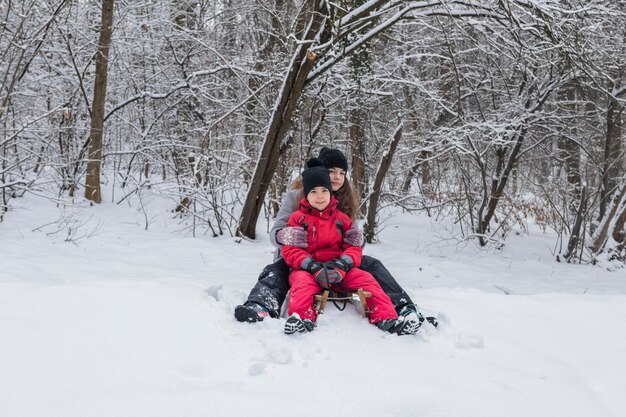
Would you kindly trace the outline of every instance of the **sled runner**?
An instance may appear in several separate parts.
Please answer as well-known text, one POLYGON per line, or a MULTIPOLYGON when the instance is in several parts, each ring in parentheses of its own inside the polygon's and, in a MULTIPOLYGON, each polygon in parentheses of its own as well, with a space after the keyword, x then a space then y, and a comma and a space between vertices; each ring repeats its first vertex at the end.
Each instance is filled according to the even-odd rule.
POLYGON ((318 314, 322 314, 328 301, 332 301, 340 311, 344 310, 348 301, 355 300, 359 300, 361 305, 361 311, 362 317, 369 317, 370 312, 365 300, 373 295, 369 291, 365 291, 361 288, 355 290, 349 290, 345 292, 338 292, 331 290, 325 290, 323 293, 315 295, 315 301, 319 303, 316 309, 318 314), (343 302, 341 307, 336 303, 343 302))

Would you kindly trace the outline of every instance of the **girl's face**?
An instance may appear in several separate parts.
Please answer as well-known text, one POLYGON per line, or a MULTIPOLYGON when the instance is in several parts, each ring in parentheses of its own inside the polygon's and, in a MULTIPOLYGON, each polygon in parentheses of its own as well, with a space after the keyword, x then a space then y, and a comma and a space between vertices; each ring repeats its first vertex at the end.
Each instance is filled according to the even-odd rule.
POLYGON ((329 190, 324 187, 319 186, 312 189, 308 194, 306 198, 310 205, 317 210, 322 211, 328 206, 330 202, 331 194, 329 190))
POLYGON ((332 187, 333 191, 336 191, 340 189, 343 185, 345 181, 346 173, 343 169, 339 168, 332 168, 329 170, 331 179, 332 187))

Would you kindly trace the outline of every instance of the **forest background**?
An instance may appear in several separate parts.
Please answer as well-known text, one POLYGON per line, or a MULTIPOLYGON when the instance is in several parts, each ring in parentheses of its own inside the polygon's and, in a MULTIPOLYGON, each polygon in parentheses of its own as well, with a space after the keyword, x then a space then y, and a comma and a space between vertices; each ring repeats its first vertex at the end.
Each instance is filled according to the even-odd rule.
POLYGON ((352 182, 361 196, 364 229, 369 242, 377 240, 381 209, 390 205, 451 221, 453 238, 476 240, 481 246, 504 245, 509 233, 524 233, 531 222, 556 235, 553 254, 558 261, 621 263, 626 256, 626 176, 624 172, 624 107, 626 103, 626 2, 598 0, 337 1, 283 0, 150 1, 2 0, 0 6, 0 222, 10 222, 12 202, 28 193, 45 198, 50 204, 65 205, 82 198, 102 203, 102 186, 111 189, 111 204, 128 202, 148 189, 169 200, 174 214, 188 219, 188 233, 254 238, 261 218, 269 225, 291 180, 301 172, 304 161, 322 146, 339 147, 350 159, 352 182))

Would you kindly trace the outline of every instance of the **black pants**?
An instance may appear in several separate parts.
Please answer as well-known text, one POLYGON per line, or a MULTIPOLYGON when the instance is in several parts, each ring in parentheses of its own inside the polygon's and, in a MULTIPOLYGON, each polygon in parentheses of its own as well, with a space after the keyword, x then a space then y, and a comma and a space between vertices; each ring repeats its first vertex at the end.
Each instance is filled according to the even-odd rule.
MULTIPOLYGON (((255 302, 262 305, 268 309, 272 317, 276 318, 280 316, 280 309, 290 288, 289 279, 290 268, 282 258, 272 264, 267 265, 261 273, 256 284, 251 291, 246 303, 255 302)), ((361 264, 359 268, 372 274, 383 290, 390 298, 396 310, 399 311, 402 307, 414 304, 409 296, 402 288, 391 274, 380 261, 369 256, 363 255, 361 264)))

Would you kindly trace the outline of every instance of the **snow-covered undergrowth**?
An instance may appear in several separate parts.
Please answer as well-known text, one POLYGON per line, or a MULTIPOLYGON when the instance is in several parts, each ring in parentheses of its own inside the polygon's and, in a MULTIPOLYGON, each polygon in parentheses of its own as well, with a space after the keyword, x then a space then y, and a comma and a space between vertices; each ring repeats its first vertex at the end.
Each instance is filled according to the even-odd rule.
POLYGON ((426 314, 439 315, 441 328, 426 327, 415 337, 389 336, 371 326, 352 308, 341 312, 329 306, 312 334, 287 336, 282 333, 284 318, 255 325, 236 323, 231 311, 245 298, 263 266, 271 261, 272 249, 260 224, 258 241, 250 242, 230 238, 188 237, 163 201, 154 200, 142 211, 122 204, 60 208, 31 197, 15 201, 0 229, 0 416, 30 417, 111 416, 278 416, 357 415, 361 416, 594 417, 626 415, 626 360, 626 273, 609 272, 597 267, 556 263, 551 253, 555 237, 537 233, 510 237, 504 250, 496 252, 446 239, 439 225, 427 218, 397 213, 387 220, 380 244, 367 246, 365 252, 382 260, 426 314))

